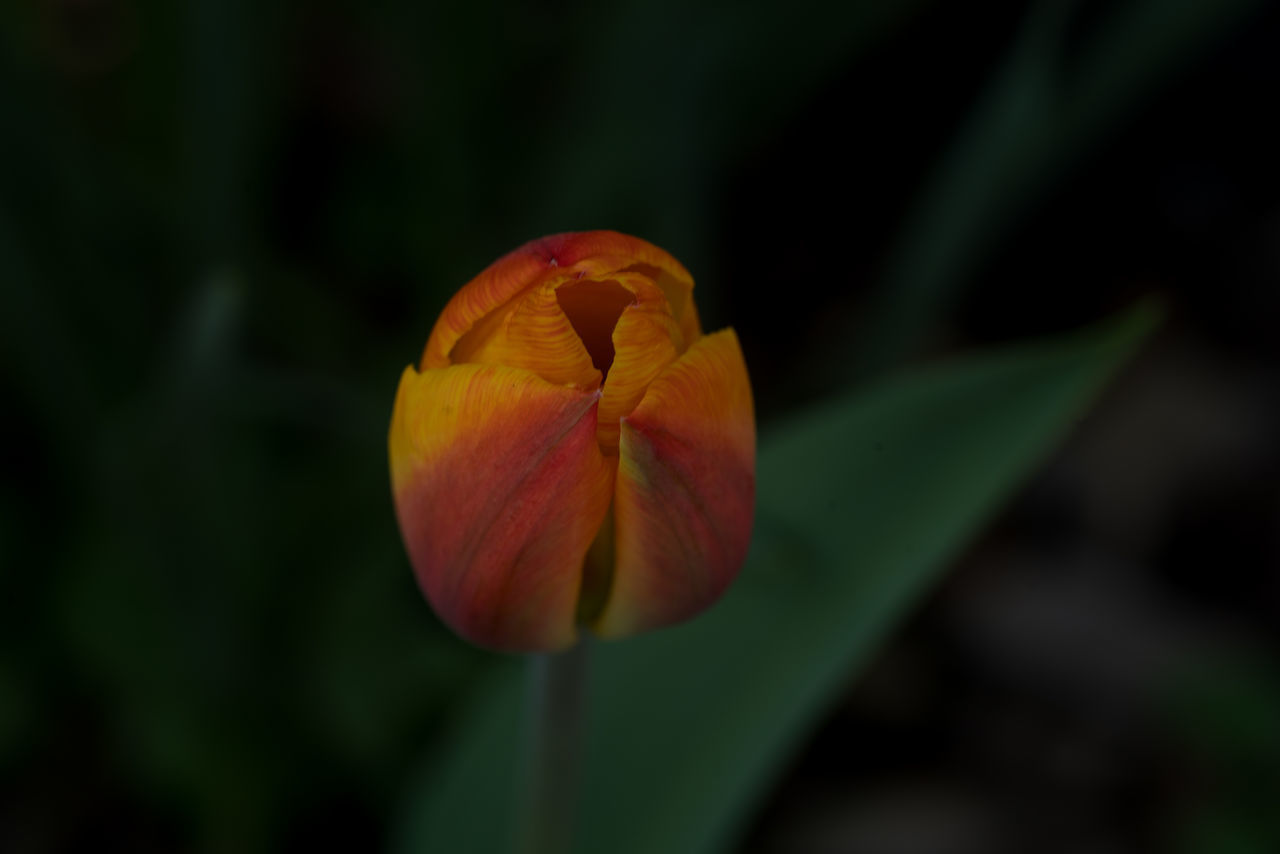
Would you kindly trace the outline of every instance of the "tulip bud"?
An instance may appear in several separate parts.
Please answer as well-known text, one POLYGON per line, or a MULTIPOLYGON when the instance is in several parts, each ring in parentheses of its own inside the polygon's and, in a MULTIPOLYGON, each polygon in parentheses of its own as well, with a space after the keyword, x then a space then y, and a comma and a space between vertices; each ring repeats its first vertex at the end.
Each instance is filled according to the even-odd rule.
POLYGON ((754 503, 755 430, 751 389, 740 346, 731 328, 704 336, 692 297, 693 280, 681 264, 664 251, 642 240, 612 231, 560 234, 531 242, 495 262, 453 296, 434 326, 419 366, 404 369, 388 434, 392 485, 401 532, 419 584, 436 611, 458 634, 481 646, 510 651, 555 651, 574 644, 581 626, 603 637, 619 637, 687 619, 713 604, 735 577, 747 553, 754 503))

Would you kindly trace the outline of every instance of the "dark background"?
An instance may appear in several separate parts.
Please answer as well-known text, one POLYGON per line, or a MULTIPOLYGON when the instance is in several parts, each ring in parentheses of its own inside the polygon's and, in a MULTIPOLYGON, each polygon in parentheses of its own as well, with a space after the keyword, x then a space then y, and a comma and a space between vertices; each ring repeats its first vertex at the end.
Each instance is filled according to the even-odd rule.
POLYGON ((0 333, 5 475, 0 500, 0 850, 289 851, 332 845, 367 851, 385 843, 406 775, 431 757, 437 734, 491 658, 450 637, 422 602, 403 556, 390 503, 384 439, 395 385, 451 292, 498 255, 535 236, 569 229, 618 228, 661 244, 694 271, 705 325, 737 327, 754 378, 762 430, 780 413, 901 365, 1079 326, 1152 293, 1167 307, 1166 324, 1081 427, 894 638, 775 787, 745 844, 750 852, 1280 851, 1280 445, 1280 136, 1273 127, 1280 90, 1280 17, 1273 3, 880 3, 413 3, 44 0, 0 11, 0 333))

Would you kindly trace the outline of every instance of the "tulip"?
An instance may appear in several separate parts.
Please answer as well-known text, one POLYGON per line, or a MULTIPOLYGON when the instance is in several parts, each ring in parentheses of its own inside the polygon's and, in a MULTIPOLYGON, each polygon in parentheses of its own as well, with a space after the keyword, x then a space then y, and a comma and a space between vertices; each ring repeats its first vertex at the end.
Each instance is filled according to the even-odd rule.
POLYGON ((704 336, 692 297, 693 278, 673 256, 642 240, 607 230, 556 235, 533 241, 496 261, 454 295, 435 324, 418 367, 403 370, 388 438, 397 519, 418 583, 440 617, 460 635, 481 646, 508 651, 556 651, 572 646, 583 628, 610 639, 686 620, 714 603, 735 577, 746 555, 753 515, 755 435, 752 395, 742 351, 732 328, 704 336))

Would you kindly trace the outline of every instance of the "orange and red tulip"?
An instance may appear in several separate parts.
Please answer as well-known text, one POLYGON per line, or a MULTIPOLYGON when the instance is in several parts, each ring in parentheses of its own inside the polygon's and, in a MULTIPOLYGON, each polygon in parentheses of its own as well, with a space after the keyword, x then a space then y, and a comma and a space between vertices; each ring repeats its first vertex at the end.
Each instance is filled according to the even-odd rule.
POLYGON ((392 484, 400 527, 418 582, 440 617, 460 635, 481 646, 510 651, 551 651, 571 646, 584 626, 602 637, 618 637, 684 620, 712 605, 735 577, 747 553, 754 505, 755 430, 751 386, 738 340, 731 328, 704 336, 692 298, 693 280, 681 264, 655 245, 614 231, 560 234, 531 242, 498 260, 454 295, 435 324, 418 367, 405 368, 396 398, 389 437, 392 484))

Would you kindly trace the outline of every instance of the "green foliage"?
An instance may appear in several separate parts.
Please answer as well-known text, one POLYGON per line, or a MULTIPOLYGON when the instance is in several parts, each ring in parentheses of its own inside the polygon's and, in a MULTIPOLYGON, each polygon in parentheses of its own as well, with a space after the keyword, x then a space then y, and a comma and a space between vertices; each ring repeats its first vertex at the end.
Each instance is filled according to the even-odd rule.
POLYGON ((1280 802, 1280 684, 1274 660, 1256 658, 1245 652, 1206 656, 1184 672, 1172 688, 1166 714, 1168 731, 1191 753, 1192 764, 1209 782, 1203 800, 1181 816, 1173 829, 1174 850, 1188 854, 1260 854, 1280 848, 1280 826, 1276 824, 1275 804, 1280 802))
MULTIPOLYGON (((841 688, 986 518, 1078 418, 1100 385, 1134 348, 1153 324, 1153 311, 1145 306, 1120 319, 1070 337, 955 362, 837 398, 774 428, 763 442, 759 464, 759 518, 751 555, 741 578, 723 602, 691 624, 637 639, 596 647, 591 690, 578 850, 711 852, 727 849, 783 764, 841 688)), ((398 851, 501 850, 511 835, 507 786, 518 750, 520 704, 516 669, 505 667, 465 713, 442 755, 434 755, 405 805, 398 851)))
POLYGON ((877 300, 855 340, 855 359, 860 371, 876 372, 908 355, 973 274, 992 247, 1004 238, 1021 216, 1109 134, 1126 121, 1126 111, 1260 5, 1259 0, 1230 0, 1214 3, 1179 0, 1138 0, 1107 5, 1072 63, 1066 49, 1076 5, 1068 2, 1034 2, 1010 51, 934 169, 889 253, 877 300))

